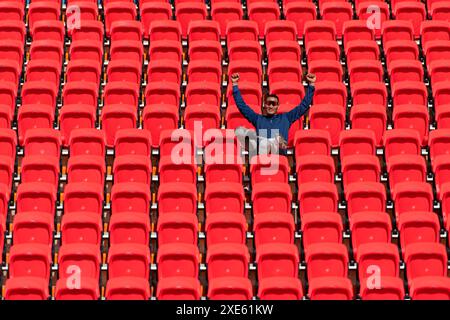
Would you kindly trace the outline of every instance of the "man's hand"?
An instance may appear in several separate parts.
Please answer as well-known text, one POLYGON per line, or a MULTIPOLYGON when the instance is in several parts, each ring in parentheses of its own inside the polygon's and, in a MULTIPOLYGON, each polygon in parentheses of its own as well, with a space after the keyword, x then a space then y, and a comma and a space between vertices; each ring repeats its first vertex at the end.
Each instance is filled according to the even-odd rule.
POLYGON ((307 81, 310 85, 314 86, 314 84, 316 81, 316 75, 311 73, 309 73, 306 75, 306 79, 307 81))
POLYGON ((278 135, 276 138, 276 140, 280 149, 284 150, 288 148, 287 142, 286 141, 282 136, 278 135))
POLYGON ((237 85, 239 80, 239 78, 240 78, 238 73, 235 73, 231 75, 231 81, 233 86, 237 85))

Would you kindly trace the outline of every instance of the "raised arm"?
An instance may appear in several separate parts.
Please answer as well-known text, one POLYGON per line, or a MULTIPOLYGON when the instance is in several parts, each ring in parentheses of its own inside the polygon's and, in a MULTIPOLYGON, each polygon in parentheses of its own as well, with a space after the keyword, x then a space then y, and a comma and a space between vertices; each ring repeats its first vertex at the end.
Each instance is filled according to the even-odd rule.
POLYGON ((312 102, 314 94, 314 90, 315 90, 314 84, 316 80, 316 76, 313 74, 309 74, 305 77, 309 83, 308 87, 307 88, 305 96, 298 106, 295 107, 295 108, 288 112, 286 114, 288 118, 291 123, 297 120, 307 112, 312 102))
POLYGON ((247 105, 243 99, 241 94, 239 88, 238 89, 239 74, 233 74, 231 77, 232 84, 233 88, 233 97, 235 101, 237 107, 244 117, 256 127, 256 125, 259 115, 247 105))

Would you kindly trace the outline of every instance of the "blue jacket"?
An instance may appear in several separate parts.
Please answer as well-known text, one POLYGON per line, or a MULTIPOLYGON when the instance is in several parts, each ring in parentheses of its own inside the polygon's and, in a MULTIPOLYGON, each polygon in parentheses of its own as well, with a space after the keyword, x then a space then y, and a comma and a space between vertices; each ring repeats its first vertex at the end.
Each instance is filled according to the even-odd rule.
POLYGON ((288 132, 292 123, 301 118, 308 110, 312 102, 315 88, 314 86, 308 86, 306 92, 305 96, 298 106, 297 106, 290 111, 285 113, 278 114, 271 116, 266 116, 259 114, 254 111, 244 102, 238 86, 233 86, 233 95, 236 105, 240 111, 249 122, 253 124, 256 129, 257 136, 262 136, 268 138, 273 138, 271 134, 276 132, 271 130, 278 130, 278 134, 282 136, 288 142, 288 132))

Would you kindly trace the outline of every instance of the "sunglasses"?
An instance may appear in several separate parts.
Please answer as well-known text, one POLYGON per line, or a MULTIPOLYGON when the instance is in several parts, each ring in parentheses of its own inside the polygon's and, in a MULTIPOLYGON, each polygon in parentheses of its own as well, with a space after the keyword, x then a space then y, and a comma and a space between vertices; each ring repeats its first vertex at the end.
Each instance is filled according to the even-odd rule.
POLYGON ((266 101, 265 104, 269 106, 276 106, 279 104, 275 101, 266 101))

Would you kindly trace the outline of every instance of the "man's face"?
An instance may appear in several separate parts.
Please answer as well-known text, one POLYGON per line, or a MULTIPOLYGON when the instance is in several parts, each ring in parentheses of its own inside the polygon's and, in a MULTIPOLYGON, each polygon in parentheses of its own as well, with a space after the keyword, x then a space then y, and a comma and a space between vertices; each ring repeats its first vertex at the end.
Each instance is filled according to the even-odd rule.
POLYGON ((262 110, 262 114, 265 115, 275 115, 277 112, 279 106, 278 101, 279 100, 275 97, 267 97, 263 105, 262 110))

